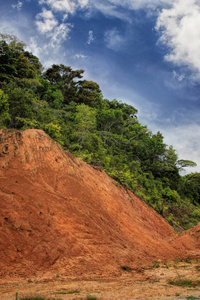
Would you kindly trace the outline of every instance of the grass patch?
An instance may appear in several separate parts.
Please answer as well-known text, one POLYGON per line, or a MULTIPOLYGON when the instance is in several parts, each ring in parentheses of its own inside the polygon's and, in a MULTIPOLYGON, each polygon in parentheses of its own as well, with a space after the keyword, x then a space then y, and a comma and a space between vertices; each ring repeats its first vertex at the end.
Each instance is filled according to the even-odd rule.
POLYGON ((168 280, 168 283, 172 285, 186 287, 195 287, 200 286, 200 280, 197 280, 183 279, 170 280, 172 279, 168 280))
POLYGON ((97 297, 91 295, 87 295, 86 299, 89 300, 97 300, 97 297))
POLYGON ((79 294, 81 292, 77 290, 70 290, 65 293, 67 294, 79 294))
POLYGON ((24 297, 20 297, 19 300, 51 300, 49 299, 54 300, 60 300, 62 299, 56 298, 50 298, 46 297, 48 298, 41 296, 22 296, 24 297))
POLYGON ((45 298, 44 297, 36 296, 34 297, 23 297, 19 299, 21 300, 45 300, 45 298))
POLYGON ((199 266, 195 266, 195 269, 198 271, 200 271, 200 266, 198 265, 199 266))
POLYGON ((174 261, 175 264, 178 264, 180 262, 179 258, 176 257, 174 261))
POLYGON ((64 290, 60 291, 57 291, 56 294, 79 294, 80 292, 81 291, 75 290, 62 291, 64 290))
POLYGON ((158 261, 154 261, 153 264, 153 268, 159 268, 160 266, 159 262, 158 261))

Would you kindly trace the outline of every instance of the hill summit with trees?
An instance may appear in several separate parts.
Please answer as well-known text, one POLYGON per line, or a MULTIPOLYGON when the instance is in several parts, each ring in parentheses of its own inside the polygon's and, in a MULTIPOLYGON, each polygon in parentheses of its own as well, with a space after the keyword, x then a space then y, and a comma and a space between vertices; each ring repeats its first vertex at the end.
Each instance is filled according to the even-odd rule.
POLYGON ((115 99, 111 101, 104 99, 98 83, 83 79, 84 70, 74 70, 69 66, 53 64, 50 68, 44 71, 38 57, 25 50, 25 44, 13 36, 6 34, 1 34, 0 47, 0 128, 24 130, 33 128, 43 130, 65 149, 73 153, 76 157, 80 157, 87 163, 102 169, 120 185, 131 191, 151 206, 171 224, 177 228, 187 229, 196 225, 200 220, 200 173, 194 173, 182 176, 179 171, 188 166, 196 166, 194 162, 178 158, 176 152, 172 146, 167 146, 163 141, 163 135, 158 131, 155 135, 145 126, 141 125, 137 117, 137 110, 132 106, 115 99))

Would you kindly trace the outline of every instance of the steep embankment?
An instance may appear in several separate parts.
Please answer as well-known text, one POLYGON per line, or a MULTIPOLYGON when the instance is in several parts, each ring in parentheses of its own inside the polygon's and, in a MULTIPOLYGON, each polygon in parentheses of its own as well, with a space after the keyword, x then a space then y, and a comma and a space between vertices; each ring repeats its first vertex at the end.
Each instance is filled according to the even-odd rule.
POLYGON ((152 262, 159 259, 168 260, 181 255, 185 255, 187 249, 194 251, 200 246, 198 239, 200 235, 200 226, 177 239, 172 229, 161 216, 130 192, 126 192, 123 188, 117 187, 114 180, 110 178, 99 168, 93 168, 64 150, 41 130, 27 130, 23 132, 12 130, 0 130, 0 258, 0 275, 27 275, 34 274, 38 271, 62 272, 63 274, 78 275, 85 273, 104 274, 110 274, 119 270, 120 266, 127 265, 131 267, 138 267, 152 262))

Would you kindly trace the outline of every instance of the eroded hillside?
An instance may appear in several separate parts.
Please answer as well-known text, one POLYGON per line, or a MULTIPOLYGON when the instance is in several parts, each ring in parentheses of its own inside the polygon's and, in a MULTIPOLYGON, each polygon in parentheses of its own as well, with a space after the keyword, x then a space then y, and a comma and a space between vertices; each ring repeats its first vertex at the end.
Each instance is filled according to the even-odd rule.
POLYGON ((21 131, 2 129, 0 133, 0 255, 0 271, 2 276, 9 275, 33 275, 39 272, 61 272, 66 275, 77 276, 83 274, 112 275, 119 271, 120 266, 128 266, 134 268, 150 264, 156 260, 170 260, 176 257, 199 254, 200 239, 200 225, 193 229, 178 236, 174 232, 172 227, 158 214, 141 200, 128 191, 119 186, 99 168, 88 165, 68 152, 64 151, 61 146, 40 130, 30 130, 21 131))

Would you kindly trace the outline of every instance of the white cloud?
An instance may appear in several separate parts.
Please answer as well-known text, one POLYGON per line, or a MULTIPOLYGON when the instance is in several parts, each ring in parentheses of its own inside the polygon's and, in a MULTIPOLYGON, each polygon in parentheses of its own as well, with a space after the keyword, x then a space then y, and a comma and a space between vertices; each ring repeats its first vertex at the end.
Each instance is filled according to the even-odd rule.
POLYGON ((136 10, 136 9, 147 8, 155 9, 156 8, 160 5, 168 4, 172 3, 172 0, 128 0, 124 1, 118 0, 109 0, 109 2, 115 5, 124 7, 125 8, 136 10))
POLYGON ((101 1, 97 0, 90 0, 88 4, 91 10, 94 8, 102 13, 107 16, 114 17, 130 22, 132 21, 131 15, 128 13, 132 10, 134 10, 145 9, 147 13, 151 15, 154 10, 154 14, 160 7, 168 7, 175 1, 173 0, 127 0, 123 1, 119 0, 105 0, 101 1))
POLYGON ((17 1, 19 2, 15 5, 12 5, 12 8, 17 9, 19 12, 21 10, 23 3, 21 1, 17 1))
POLYGON ((107 47, 115 51, 119 50, 121 47, 125 42, 125 37, 122 36, 116 28, 114 28, 105 32, 105 40, 107 47))
POLYGON ((183 74, 181 74, 177 73, 174 69, 173 72, 173 78, 175 78, 180 82, 184 80, 185 79, 185 75, 183 74))
POLYGON ((47 36, 51 38, 50 44, 52 48, 59 46, 68 36, 70 31, 73 26, 71 24, 67 24, 63 23, 53 29, 53 31, 47 36))
POLYGON ((103 1, 95 0, 39 0, 39 5, 48 5, 52 11, 59 12, 66 14, 74 14, 78 10, 84 9, 88 9, 86 15, 91 16, 94 11, 99 11, 105 15, 122 19, 131 22, 131 18, 127 10, 136 10, 142 8, 148 10, 148 9, 155 10, 157 9, 157 7, 162 5, 169 6, 170 3, 173 3, 173 0, 128 0, 124 1, 118 0, 101 0, 103 1))
POLYGON ((43 5, 44 4, 48 5, 52 10, 57 11, 68 13, 74 14, 77 9, 81 9, 85 7, 88 3, 89 0, 39 0, 39 4, 43 5))
POLYGON ((118 11, 118 6, 112 3, 109 2, 111 1, 104 1, 90 0, 90 1, 87 7, 88 9, 87 13, 85 14, 89 17, 92 16, 95 11, 99 11, 104 15, 108 17, 112 17, 124 20, 124 21, 131 22, 131 19, 128 13, 127 12, 123 12, 120 8, 118 11))
POLYGON ((169 47, 169 53, 165 57, 166 60, 174 63, 180 66, 187 66, 194 70, 200 71, 200 57, 199 53, 200 45, 200 0, 176 0, 171 8, 162 10, 159 15, 156 28, 161 34, 160 41, 169 47))
POLYGON ((40 56, 43 50, 42 51, 42 47, 39 46, 37 42, 37 37, 31 37, 30 40, 29 44, 27 48, 28 48, 28 51, 30 51, 36 55, 37 57, 40 56))
POLYGON ((93 35, 93 31, 91 29, 88 33, 88 39, 87 44, 90 45, 95 39, 93 35))
POLYGON ((38 29, 39 32, 44 34, 51 31, 58 25, 58 21, 55 18, 51 10, 47 10, 44 8, 43 7, 43 11, 36 16, 36 25, 38 29))
POLYGON ((78 53, 74 55, 74 58, 77 59, 85 59, 88 57, 80 53, 78 53))
POLYGON ((51 10, 46 10, 48 9, 43 8, 42 12, 37 15, 36 18, 36 25, 39 32, 41 34, 45 35, 48 40, 46 44, 48 49, 48 47, 54 48, 57 47, 59 48, 61 43, 66 40, 69 36, 69 32, 70 32, 73 25, 69 23, 63 23, 59 24, 59 23, 56 19, 51 10))
POLYGON ((69 16, 68 13, 67 13, 63 15, 62 21, 64 22, 68 17, 69 16))

